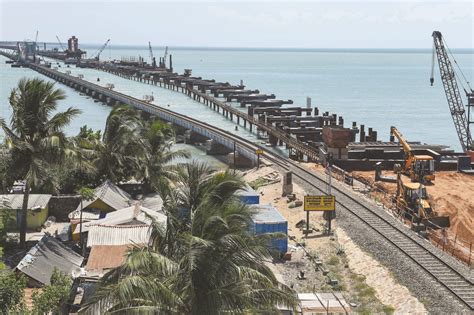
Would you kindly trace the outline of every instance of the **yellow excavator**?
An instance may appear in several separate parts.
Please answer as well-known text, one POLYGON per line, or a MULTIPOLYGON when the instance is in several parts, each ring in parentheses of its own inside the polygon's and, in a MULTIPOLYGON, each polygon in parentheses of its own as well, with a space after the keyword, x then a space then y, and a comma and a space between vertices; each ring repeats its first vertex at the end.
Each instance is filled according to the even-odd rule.
POLYGON ((398 163, 395 167, 397 174, 397 186, 396 201, 398 208, 411 212, 415 223, 421 223, 426 226, 435 229, 445 228, 450 226, 450 221, 449 216, 438 216, 435 210, 432 208, 426 188, 422 183, 416 183, 408 181, 404 182, 401 174, 402 168, 398 163))
POLYGON ((419 182, 419 175, 421 170, 423 170, 424 178, 424 182, 430 182, 435 179, 435 175, 434 160, 432 156, 426 155, 415 155, 411 147, 408 142, 404 139, 403 135, 398 131, 396 127, 392 126, 390 130, 392 136, 396 137, 403 148, 405 155, 405 163, 403 166, 403 170, 406 175, 410 177, 413 182, 419 182))

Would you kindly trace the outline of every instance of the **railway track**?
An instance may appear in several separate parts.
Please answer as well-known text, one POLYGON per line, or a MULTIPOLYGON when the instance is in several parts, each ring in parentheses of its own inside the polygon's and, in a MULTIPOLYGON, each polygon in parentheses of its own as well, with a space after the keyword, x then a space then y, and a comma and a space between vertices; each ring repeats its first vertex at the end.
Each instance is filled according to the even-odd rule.
MULTIPOLYGON (((395 222, 392 222, 383 215, 382 211, 375 206, 367 204, 365 201, 357 199, 350 190, 337 183, 332 188, 332 194, 336 196, 336 202, 339 208, 343 208, 350 213, 355 216, 393 245, 398 248, 401 252, 422 268, 455 296, 472 310, 474 309, 474 285, 472 281, 457 271, 448 263, 434 253, 425 240, 420 238, 395 222)), ((320 191, 321 193, 326 194, 327 183, 324 177, 316 173, 310 171, 292 161, 284 160, 279 157, 266 155, 267 158, 281 167, 290 171, 298 178, 308 185, 320 191)))
MULTIPOLYGON (((336 197, 338 207, 344 209, 359 219, 382 237, 401 251, 407 257, 422 268, 438 282, 472 310, 474 310, 474 285, 471 280, 460 273, 441 257, 438 257, 428 243, 397 223, 388 219, 381 209, 367 202, 342 185, 334 181, 332 192, 336 197)), ((238 136, 211 125, 192 118, 163 108, 156 105, 146 103, 121 93, 113 91, 108 92, 140 103, 145 107, 150 107, 157 111, 165 112, 177 118, 191 122, 196 125, 216 133, 233 141, 237 144, 250 150, 263 149, 265 158, 286 170, 290 170, 301 181, 325 194, 327 183, 323 175, 308 170, 297 163, 274 153, 267 148, 260 146, 238 136)), ((97 89, 105 89, 89 82, 82 82, 97 89)))

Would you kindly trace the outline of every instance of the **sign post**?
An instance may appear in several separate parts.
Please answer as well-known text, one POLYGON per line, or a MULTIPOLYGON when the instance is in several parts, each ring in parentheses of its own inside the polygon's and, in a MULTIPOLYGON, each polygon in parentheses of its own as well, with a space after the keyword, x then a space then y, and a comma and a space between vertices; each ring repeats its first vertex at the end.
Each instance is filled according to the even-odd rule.
MULTIPOLYGON (((327 212, 331 217, 334 210, 335 212, 335 205, 336 201, 335 196, 329 195, 321 195, 319 196, 304 196, 304 209, 307 213, 307 218, 306 233, 304 234, 309 234, 309 211, 323 211, 327 212)), ((330 224, 329 226, 329 233, 330 231, 330 224)))

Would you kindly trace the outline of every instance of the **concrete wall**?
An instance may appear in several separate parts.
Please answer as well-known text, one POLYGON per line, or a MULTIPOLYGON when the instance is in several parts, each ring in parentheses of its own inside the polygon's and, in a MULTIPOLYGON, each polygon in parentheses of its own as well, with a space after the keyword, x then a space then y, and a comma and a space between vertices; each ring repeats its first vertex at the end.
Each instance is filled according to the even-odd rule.
POLYGON ((65 222, 69 221, 68 214, 73 211, 77 208, 80 202, 80 197, 77 195, 65 195, 63 196, 54 196, 50 199, 48 207, 50 216, 54 216, 58 222, 65 222))

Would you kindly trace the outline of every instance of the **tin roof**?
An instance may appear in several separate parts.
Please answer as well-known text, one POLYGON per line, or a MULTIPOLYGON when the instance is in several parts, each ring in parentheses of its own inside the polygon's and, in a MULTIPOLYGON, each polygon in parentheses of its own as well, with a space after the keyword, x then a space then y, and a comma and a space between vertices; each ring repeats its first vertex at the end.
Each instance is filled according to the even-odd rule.
MULTIPOLYGON (((121 189, 109 180, 107 180, 94 190, 95 198, 91 200, 87 201, 83 201, 83 207, 85 208, 97 200, 101 200, 115 210, 123 208, 130 206, 132 198, 128 193, 121 189)), ((76 211, 80 211, 82 205, 78 205, 76 211)))
POLYGON ((254 212, 253 216, 252 216, 254 223, 268 223, 287 222, 287 221, 280 213, 276 208, 269 204, 260 204, 258 205, 249 205, 249 206, 254 212))
MULTIPOLYGON (((105 218, 88 222, 84 222, 82 228, 82 232, 86 232, 89 231, 90 227, 96 225, 104 225, 111 226, 127 224, 132 226, 134 222, 140 225, 150 225, 151 221, 150 216, 159 222, 166 224, 167 218, 163 213, 151 210, 147 208, 140 206, 137 202, 137 204, 129 207, 108 213, 105 218)), ((80 233, 80 223, 75 227, 74 233, 80 233)))
POLYGON ((55 268, 69 276, 72 276, 72 271, 80 268, 84 258, 50 235, 46 235, 33 247, 32 247, 19 263, 16 268, 28 276, 43 284, 50 284, 50 279, 54 269, 55 268))
POLYGON ((126 258, 130 245, 93 245, 91 249, 87 263, 85 268, 88 275, 94 274, 100 277, 100 274, 105 270, 114 268, 122 265, 126 258))
POLYGON ((157 193, 153 193, 151 194, 145 195, 140 201, 143 207, 147 208, 154 211, 161 211, 163 207, 163 201, 159 194, 157 193))
POLYGON ((87 240, 87 247, 91 247, 97 245, 121 245, 148 244, 150 237, 151 230, 149 225, 134 225, 130 226, 118 225, 114 226, 98 225, 94 225, 90 227, 87 240))
MULTIPOLYGON (((30 194, 28 201, 28 210, 36 207, 46 208, 48 204, 50 199, 51 199, 52 195, 48 194, 30 194)), ((12 209, 21 209, 23 204, 23 194, 4 194, 0 196, 0 201, 4 202, 6 206, 12 209)))

